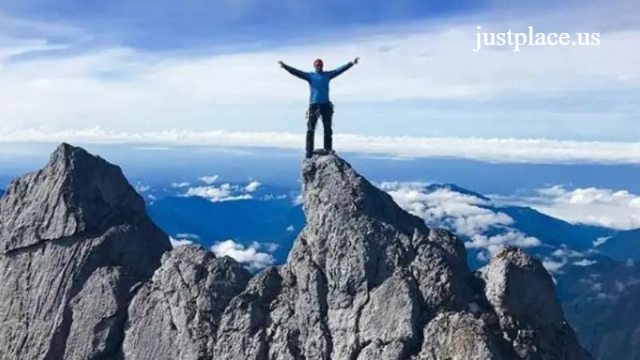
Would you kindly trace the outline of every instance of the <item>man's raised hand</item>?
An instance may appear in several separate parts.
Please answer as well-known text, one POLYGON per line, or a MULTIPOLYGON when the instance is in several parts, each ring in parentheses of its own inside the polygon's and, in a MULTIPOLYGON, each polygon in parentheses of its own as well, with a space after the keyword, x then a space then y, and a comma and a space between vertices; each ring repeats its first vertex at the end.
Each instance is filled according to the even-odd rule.
POLYGON ((359 62, 360 57, 356 57, 354 61, 353 60, 354 64, 358 64, 359 62))
POLYGON ((284 67, 284 63, 282 61, 278 61, 278 64, 281 66, 279 67, 284 67))

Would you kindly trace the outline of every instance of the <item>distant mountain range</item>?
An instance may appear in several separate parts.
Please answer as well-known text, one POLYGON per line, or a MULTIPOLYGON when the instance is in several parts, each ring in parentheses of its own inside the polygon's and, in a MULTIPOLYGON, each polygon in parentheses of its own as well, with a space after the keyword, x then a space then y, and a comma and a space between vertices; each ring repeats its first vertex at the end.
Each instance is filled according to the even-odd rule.
MULTIPOLYGON (((566 261, 568 257, 587 258, 592 255, 594 240, 615 235, 616 230, 604 227, 576 224, 572 224, 560 219, 549 216, 529 207, 519 206, 503 206, 495 203, 488 197, 452 184, 438 185, 434 184, 426 187, 424 192, 427 194, 439 191, 448 191, 475 198, 479 201, 474 206, 487 210, 490 214, 505 215, 512 220, 509 224, 498 223, 490 226, 480 234, 488 238, 503 237, 513 234, 521 234, 522 238, 534 238, 540 241, 540 246, 525 247, 529 253, 550 261, 566 261)), ((457 223, 455 217, 437 219, 431 225, 442 226, 456 232, 456 226, 449 226, 457 223)), ((472 247, 468 249, 471 262, 481 267, 484 262, 477 259, 479 250, 472 247)), ((458 234, 462 237, 468 239, 470 237, 458 234)))
POLYGON ((640 229, 635 229, 617 233, 613 236, 605 241, 598 249, 601 253, 605 254, 610 257, 617 260, 624 261, 630 258, 634 260, 640 261, 640 229))

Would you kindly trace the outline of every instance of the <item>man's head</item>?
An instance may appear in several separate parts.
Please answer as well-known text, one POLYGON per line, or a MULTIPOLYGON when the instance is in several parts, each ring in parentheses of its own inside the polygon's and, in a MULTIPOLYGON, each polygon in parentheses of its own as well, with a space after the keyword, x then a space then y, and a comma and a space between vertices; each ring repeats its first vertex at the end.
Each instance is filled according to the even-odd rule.
POLYGON ((323 70, 323 61, 320 59, 316 59, 314 62, 314 67, 317 72, 322 72, 323 70))

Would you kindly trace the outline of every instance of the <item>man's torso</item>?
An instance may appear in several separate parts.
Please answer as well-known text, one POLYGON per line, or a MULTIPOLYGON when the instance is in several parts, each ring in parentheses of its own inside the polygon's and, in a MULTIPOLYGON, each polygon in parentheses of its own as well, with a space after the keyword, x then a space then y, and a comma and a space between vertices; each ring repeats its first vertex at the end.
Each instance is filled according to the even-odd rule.
POLYGON ((316 72, 309 72, 310 96, 310 104, 330 103, 329 92, 329 81, 330 83, 329 73, 324 72, 320 73, 316 72))

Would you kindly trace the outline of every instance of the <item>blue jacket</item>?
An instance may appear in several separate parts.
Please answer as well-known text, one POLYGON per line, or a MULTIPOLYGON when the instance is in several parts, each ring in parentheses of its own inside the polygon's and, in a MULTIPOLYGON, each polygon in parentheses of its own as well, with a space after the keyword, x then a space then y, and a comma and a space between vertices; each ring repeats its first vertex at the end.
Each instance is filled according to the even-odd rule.
POLYGON ((307 81, 310 87, 310 99, 309 97, 310 104, 317 104, 328 103, 330 102, 329 89, 329 82, 333 79, 340 75, 353 66, 353 62, 350 62, 334 70, 330 71, 316 72, 317 71, 305 72, 297 69, 283 63, 283 68, 293 75, 307 81))

